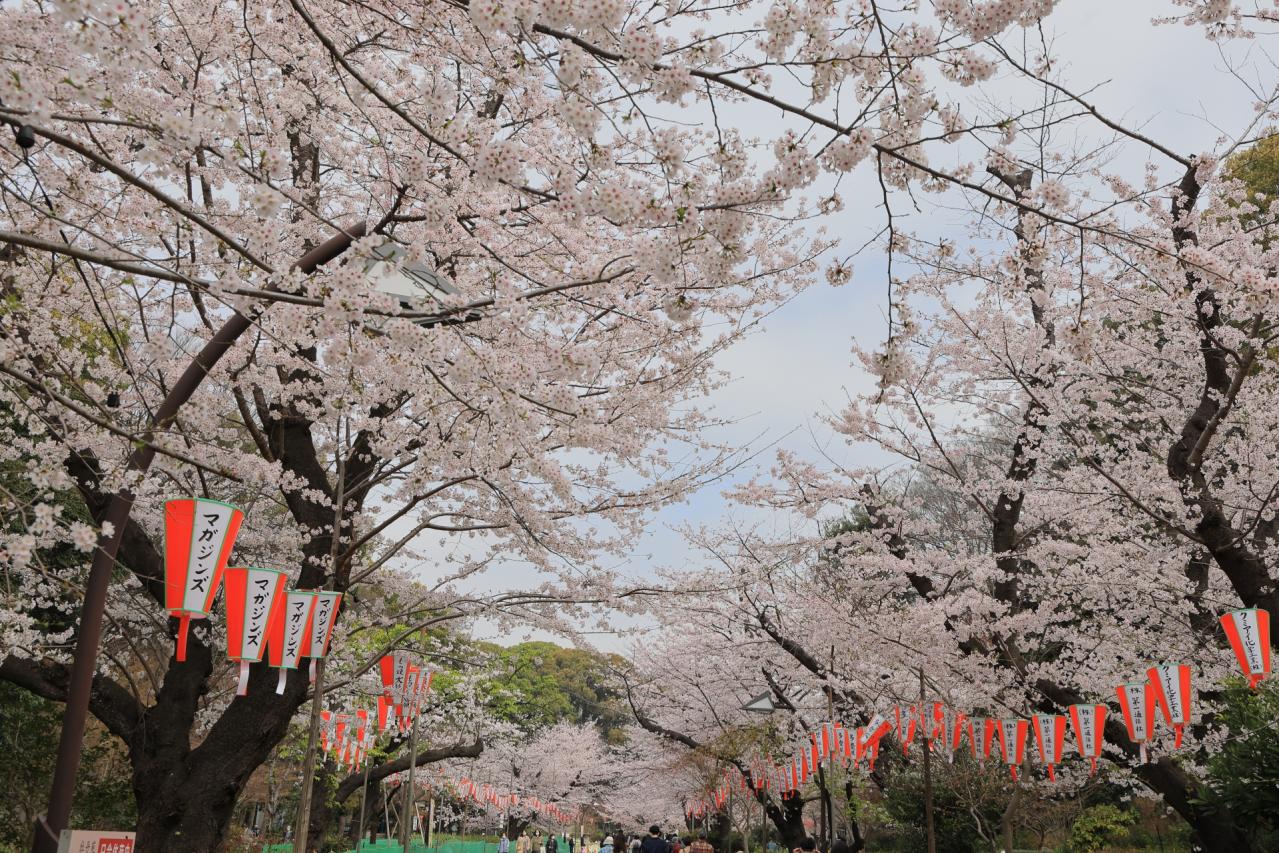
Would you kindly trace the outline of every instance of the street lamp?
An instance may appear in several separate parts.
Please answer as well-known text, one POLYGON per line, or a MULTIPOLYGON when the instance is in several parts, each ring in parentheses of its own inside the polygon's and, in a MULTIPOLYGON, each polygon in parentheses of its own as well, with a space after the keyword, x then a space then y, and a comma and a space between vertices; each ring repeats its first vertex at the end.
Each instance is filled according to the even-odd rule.
MULTIPOLYGON (((401 310, 417 312, 429 310, 433 306, 445 307, 447 297, 459 295, 459 289, 445 277, 421 262, 406 260, 408 253, 404 246, 388 239, 374 249, 365 264, 365 274, 372 282, 377 291, 391 296, 396 299, 401 310)), ((413 322, 428 328, 438 324, 439 320, 418 319, 413 322)), ((468 320, 478 317, 473 311, 464 318, 468 320)))

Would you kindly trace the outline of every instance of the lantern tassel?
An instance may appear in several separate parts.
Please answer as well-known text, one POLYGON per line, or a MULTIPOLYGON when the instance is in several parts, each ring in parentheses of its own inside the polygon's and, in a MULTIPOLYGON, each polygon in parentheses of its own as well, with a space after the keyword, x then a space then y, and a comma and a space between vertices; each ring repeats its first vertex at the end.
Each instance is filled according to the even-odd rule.
POLYGON ((1056 782, 1056 779, 1054 765, 1050 764, 1046 766, 1047 768, 1048 777, 1050 781, 1056 782))
POLYGON ((1264 676, 1264 672, 1263 674, 1249 674, 1249 685, 1250 689, 1255 689, 1264 676))
POLYGON ((316 659, 312 658, 310 662, 309 673, 309 680, 312 685, 315 681, 317 672, 316 659))
POLYGON ((243 696, 247 695, 247 691, 250 668, 250 661, 242 660, 240 663, 239 674, 236 696, 243 696))
POLYGON ((1095 757, 1090 758, 1091 763, 1090 776, 1095 775, 1097 768, 1097 758, 1095 757))
POLYGON ((1146 744, 1142 743, 1139 750, 1140 758, 1140 762, 1143 764, 1148 763, 1148 757, 1146 744))
POLYGON ((176 659, 179 662, 186 662, 188 632, 190 620, 190 616, 185 613, 179 617, 179 623, 177 636, 176 659))
POLYGON ((1176 749, 1180 749, 1182 745, 1183 733, 1183 724, 1178 724, 1174 726, 1174 746, 1176 749))
POLYGON ((285 691, 287 673, 286 669, 281 668, 279 671, 279 675, 277 683, 276 693, 282 695, 285 691))
POLYGON ((1009 765, 1011 777, 1015 782, 1018 778, 1016 765, 1009 765))

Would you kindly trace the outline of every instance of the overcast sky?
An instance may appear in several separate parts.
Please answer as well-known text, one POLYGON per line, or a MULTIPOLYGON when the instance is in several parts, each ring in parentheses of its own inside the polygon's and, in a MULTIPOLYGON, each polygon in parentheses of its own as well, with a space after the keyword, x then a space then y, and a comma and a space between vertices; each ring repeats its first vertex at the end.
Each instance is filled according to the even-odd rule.
MULTIPOLYGON (((843 399, 873 386, 873 380, 854 364, 850 353, 853 342, 872 349, 886 336, 886 268, 881 250, 860 256, 852 283, 839 288, 817 285, 769 317, 763 330, 722 355, 718 362, 735 380, 705 403, 712 412, 734 422, 716 433, 715 438, 739 447, 749 445, 761 451, 754 463, 743 467, 728 481, 704 488, 685 503, 658 513, 621 570, 636 576, 689 562, 675 527, 683 523, 710 523, 732 512, 740 518, 746 513, 728 506, 722 495, 727 484, 746 480, 771 464, 776 445, 817 460, 823 454, 846 460, 872 451, 846 446, 822 426, 821 415, 841 407, 843 399)), ((1078 92, 1095 88, 1089 99, 1104 113, 1187 154, 1216 149, 1218 136, 1239 132, 1253 117, 1253 98, 1227 71, 1224 55, 1197 30, 1179 24, 1151 27, 1150 18, 1175 11, 1166 0, 1067 0, 1044 26, 1055 46, 1062 78, 1078 92)), ((843 241, 845 255, 883 227, 878 188, 870 171, 863 168, 839 187, 846 209, 826 224, 843 241)), ((754 106, 733 116, 747 135, 766 136, 776 131, 780 115, 754 106)), ((528 567, 521 564, 494 567, 479 585, 487 589, 528 586, 528 567)), ((1258 43, 1230 45, 1228 55, 1237 60, 1247 57, 1265 86, 1273 86, 1274 71, 1258 43)), ((927 209, 914 214, 909 227, 934 232, 948 230, 958 213, 927 209)), ((1139 184, 1143 152, 1133 151, 1118 163, 1139 184)), ((606 649, 624 651, 629 639, 595 634, 591 641, 606 649)), ((499 637, 491 625, 480 624, 476 633, 504 642, 516 642, 524 636, 499 637)), ((430 566, 418 570, 430 578, 430 566)))

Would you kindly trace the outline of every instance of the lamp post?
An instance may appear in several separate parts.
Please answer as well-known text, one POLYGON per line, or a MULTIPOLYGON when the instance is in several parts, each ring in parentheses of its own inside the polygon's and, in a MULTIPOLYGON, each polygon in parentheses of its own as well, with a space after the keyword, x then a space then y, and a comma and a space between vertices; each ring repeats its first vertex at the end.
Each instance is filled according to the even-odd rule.
MULTIPOLYGON (((111 535, 98 543, 89 571, 71 669, 47 815, 36 822, 32 853, 56 853, 61 832, 66 829, 70 816, 101 637, 109 583, 135 497, 131 489, 126 486, 112 496, 101 523, 112 525, 111 535)), ((238 339, 269 306, 269 302, 258 302, 250 310, 233 314, 194 357, 163 400, 152 417, 141 442, 137 444, 127 461, 127 471, 145 475, 157 453, 153 441, 156 433, 167 428, 198 389, 203 380, 238 339)), ((360 222, 304 254, 293 266, 307 274, 346 251, 354 239, 364 235, 366 226, 360 222)))

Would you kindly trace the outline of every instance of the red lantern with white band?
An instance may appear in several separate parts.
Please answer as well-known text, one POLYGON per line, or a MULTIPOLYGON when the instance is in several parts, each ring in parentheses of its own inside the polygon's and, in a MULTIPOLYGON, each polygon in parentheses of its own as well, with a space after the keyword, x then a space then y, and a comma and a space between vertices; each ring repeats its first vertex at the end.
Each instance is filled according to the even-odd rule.
POLYGON ((312 591, 293 590, 286 593, 283 615, 268 636, 268 659, 271 666, 280 669, 276 693, 284 694, 287 672, 298 668, 304 643, 309 631, 316 600, 316 593, 312 591))
POLYGON ((1121 685, 1116 688, 1120 706, 1129 738, 1139 744, 1140 759, 1143 764, 1147 761, 1147 743, 1151 738, 1154 710, 1154 696, 1147 683, 1121 685))
POLYGON ((998 721, 997 733, 1001 752, 1004 762, 1008 764, 1012 778, 1017 780, 1017 768, 1024 760, 1026 740, 1028 729, 1028 722, 1023 719, 1006 719, 998 721))
POLYGON ((1032 719, 1037 746, 1041 762, 1046 765, 1049 780, 1056 781, 1055 766, 1061 763, 1063 755, 1066 729, 1066 718, 1060 715, 1050 714, 1037 714, 1032 719))
POLYGON ((316 661, 326 656, 337 614, 342 598, 342 593, 326 591, 317 591, 312 619, 304 640, 301 652, 302 656, 311 658, 309 678, 313 683, 316 675, 316 661))
POLYGON ((243 512, 230 504, 202 498, 168 500, 165 505, 165 605, 171 616, 180 619, 177 638, 176 661, 185 661, 187 640, 190 620, 207 618, 219 586, 243 518, 243 512))
POLYGON ((236 567, 225 570, 225 596, 227 627, 227 651, 230 658, 240 663, 237 696, 246 695, 248 678, 251 664, 261 661, 265 651, 267 638, 282 615, 285 603, 284 588, 288 577, 284 572, 269 569, 236 567))
POLYGON ((1249 681, 1249 687, 1255 689, 1258 682, 1271 673, 1270 618, 1267 610, 1255 608, 1230 611, 1221 617, 1222 625, 1239 662, 1242 671, 1249 681))
POLYGON ((1185 664, 1163 663, 1149 669, 1150 688, 1153 694, 1155 706, 1159 708, 1166 722, 1175 730, 1175 748, 1181 748, 1184 727, 1191 722, 1192 700, 1191 667, 1185 664))
POLYGON ((1068 711, 1072 726, 1074 730, 1080 755, 1090 760, 1090 775, 1095 774, 1098 759, 1101 755, 1104 741, 1104 726, 1107 709, 1105 705, 1076 704, 1069 706, 1068 711))

